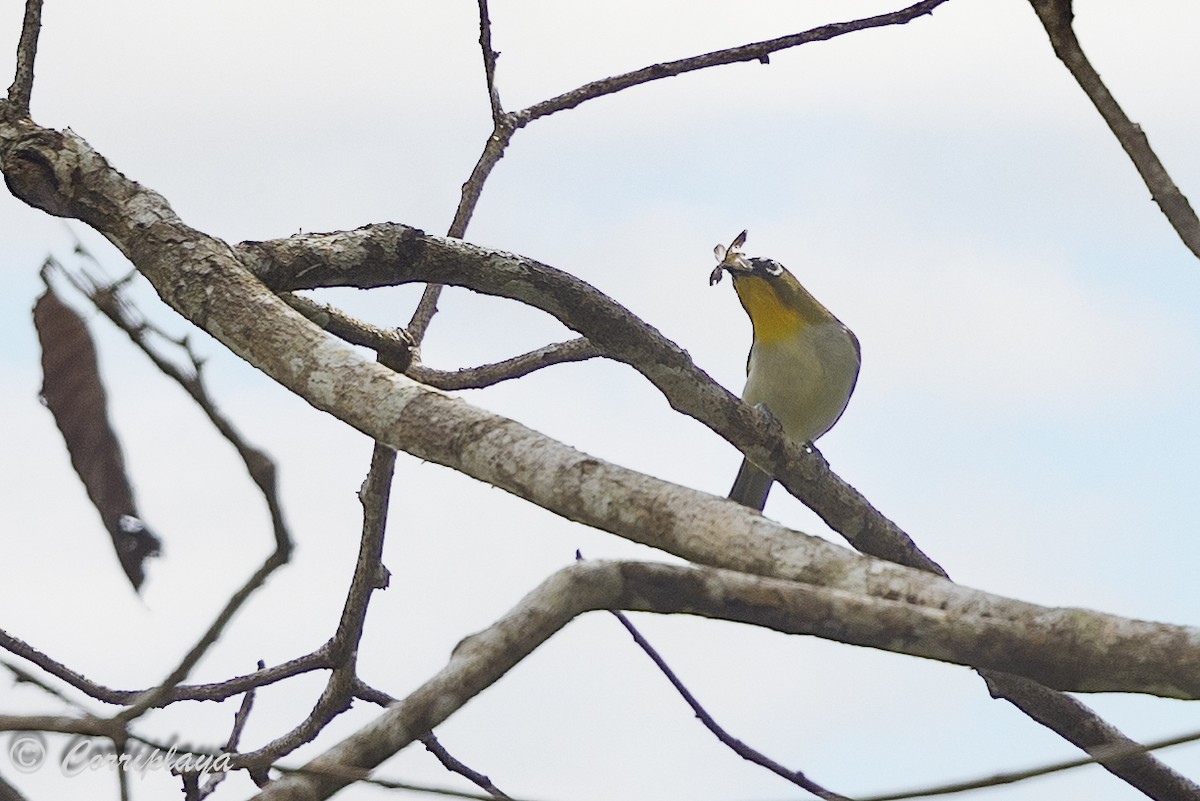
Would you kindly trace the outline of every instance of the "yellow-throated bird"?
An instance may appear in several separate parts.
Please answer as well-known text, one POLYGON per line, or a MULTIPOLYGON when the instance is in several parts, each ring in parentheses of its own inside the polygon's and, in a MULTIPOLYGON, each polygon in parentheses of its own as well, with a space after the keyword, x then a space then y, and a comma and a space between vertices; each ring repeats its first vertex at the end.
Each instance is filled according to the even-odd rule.
MULTIPOLYGON (((815 299, 782 264, 767 258, 747 257, 740 252, 748 233, 744 231, 727 247, 719 245, 714 249, 719 263, 710 276, 710 286, 720 281, 723 272, 729 272, 739 299, 752 322, 753 338, 747 364, 747 380, 742 398, 747 404, 765 406, 790 438, 803 445, 815 441, 832 427, 844 411, 855 386, 860 366, 860 348, 856 335, 815 299)), ((755 509, 762 511, 774 479, 744 458, 728 498, 755 509)))

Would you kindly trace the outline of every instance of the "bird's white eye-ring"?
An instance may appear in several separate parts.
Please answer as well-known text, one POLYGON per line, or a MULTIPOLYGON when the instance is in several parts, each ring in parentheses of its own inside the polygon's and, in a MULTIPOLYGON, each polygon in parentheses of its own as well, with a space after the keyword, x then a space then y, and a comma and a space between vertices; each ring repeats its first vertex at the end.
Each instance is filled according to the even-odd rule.
POLYGON ((783 266, 777 262, 770 260, 766 260, 764 264, 764 268, 767 273, 773 277, 777 277, 783 274, 784 270, 783 266))

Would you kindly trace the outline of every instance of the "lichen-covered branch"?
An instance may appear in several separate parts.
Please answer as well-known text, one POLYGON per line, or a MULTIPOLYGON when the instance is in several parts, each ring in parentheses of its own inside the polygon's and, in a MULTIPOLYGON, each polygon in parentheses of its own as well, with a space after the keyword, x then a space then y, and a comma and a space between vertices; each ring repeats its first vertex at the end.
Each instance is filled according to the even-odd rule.
POLYGON ((878 597, 869 598, 792 582, 755 577, 730 571, 659 564, 587 561, 575 563, 550 577, 491 627, 460 642, 444 669, 372 722, 304 766, 303 770, 273 783, 256 797, 262 801, 326 798, 369 771, 457 711, 574 618, 589 611, 612 609, 705 615, 751 623, 791 633, 827 634, 835 627, 851 641, 922 656, 1007 669, 1018 667, 1067 690, 1066 673, 1087 673, 1091 684, 1102 664, 1127 677, 1144 671, 1130 655, 1139 654, 1155 664, 1145 664, 1145 675, 1162 675, 1163 669, 1198 692, 1197 653, 1184 664, 1172 667, 1173 656, 1156 648, 1195 650, 1200 641, 1200 630, 1120 619, 1080 610, 1047 609, 1014 601, 1015 618, 1004 615, 990 602, 963 613, 878 597), (1043 649, 1048 643, 1058 653, 1052 658, 1043 649))
POLYGON ((21 36, 17 48, 15 77, 8 90, 8 102, 12 111, 21 116, 29 116, 36 55, 41 25, 42 7, 42 0, 26 0, 21 36))

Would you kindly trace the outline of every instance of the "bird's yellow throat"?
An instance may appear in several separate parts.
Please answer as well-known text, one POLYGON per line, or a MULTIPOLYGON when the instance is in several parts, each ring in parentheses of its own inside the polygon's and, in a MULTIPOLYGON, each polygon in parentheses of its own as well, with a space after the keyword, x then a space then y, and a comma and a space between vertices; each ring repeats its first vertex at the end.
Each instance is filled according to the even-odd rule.
POLYGON ((738 276, 735 281, 735 288, 741 302, 751 320, 754 331, 754 341, 760 344, 769 345, 795 335, 798 330, 808 323, 799 311, 784 304, 771 286, 763 279, 753 276, 738 276))

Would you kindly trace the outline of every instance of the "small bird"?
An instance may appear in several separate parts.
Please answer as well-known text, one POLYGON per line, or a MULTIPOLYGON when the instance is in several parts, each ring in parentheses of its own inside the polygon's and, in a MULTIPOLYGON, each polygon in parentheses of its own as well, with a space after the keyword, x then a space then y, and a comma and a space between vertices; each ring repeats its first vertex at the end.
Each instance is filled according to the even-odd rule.
MULTIPOLYGON (((728 247, 717 245, 714 251, 719 263, 710 275, 710 286, 720 282, 723 272, 729 272, 740 301, 752 322, 753 338, 747 364, 747 382, 741 399, 751 405, 763 407, 779 421, 787 436, 798 443, 810 444, 828 431, 841 416, 854 389, 860 366, 860 345, 853 332, 823 306, 776 260, 742 255, 748 232, 742 231, 728 247)), ((728 498, 756 510, 762 511, 774 479, 744 458, 728 498)))

